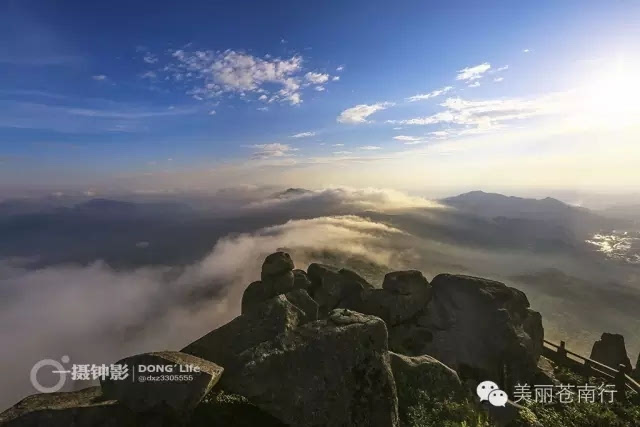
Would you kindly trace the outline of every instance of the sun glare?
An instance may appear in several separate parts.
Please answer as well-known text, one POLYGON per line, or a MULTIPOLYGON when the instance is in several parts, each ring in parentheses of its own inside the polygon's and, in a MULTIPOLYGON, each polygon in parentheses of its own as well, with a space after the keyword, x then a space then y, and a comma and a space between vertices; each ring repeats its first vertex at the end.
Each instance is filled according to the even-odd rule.
POLYGON ((596 124, 608 128, 618 128, 639 125, 638 117, 640 113, 640 62, 619 61, 612 67, 605 67, 603 71, 595 73, 584 84, 582 94, 579 100, 582 104, 577 106, 586 113, 585 120, 589 120, 591 124, 596 124))

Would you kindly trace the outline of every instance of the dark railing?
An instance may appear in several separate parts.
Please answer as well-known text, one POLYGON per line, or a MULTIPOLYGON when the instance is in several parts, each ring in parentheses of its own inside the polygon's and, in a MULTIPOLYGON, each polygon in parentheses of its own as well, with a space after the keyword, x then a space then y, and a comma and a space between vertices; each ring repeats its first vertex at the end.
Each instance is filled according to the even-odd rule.
POLYGON ((617 394, 620 398, 625 399, 628 390, 640 394, 640 384, 629 376, 624 365, 620 365, 615 369, 609 366, 589 358, 587 358, 566 349, 565 341, 560 341, 559 345, 544 339, 543 352, 543 356, 562 366, 567 367, 587 377, 599 377, 608 380, 613 381, 617 394))

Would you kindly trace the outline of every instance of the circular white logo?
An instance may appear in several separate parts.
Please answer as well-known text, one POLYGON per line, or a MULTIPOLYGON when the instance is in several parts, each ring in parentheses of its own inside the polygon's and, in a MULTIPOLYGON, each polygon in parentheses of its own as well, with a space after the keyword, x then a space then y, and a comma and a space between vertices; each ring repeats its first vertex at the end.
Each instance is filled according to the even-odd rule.
MULTIPOLYGON (((61 363, 52 359, 45 359, 36 363, 32 368, 30 374, 30 379, 33 386, 36 390, 42 393, 52 393, 57 392, 63 388, 67 378, 68 371, 66 371, 61 363), (37 376, 39 370, 46 366, 52 367, 55 369, 51 373, 58 373, 60 377, 57 383, 49 388, 39 383, 37 376)), ((60 360, 64 363, 68 363, 70 359, 69 356, 64 355, 60 360)))

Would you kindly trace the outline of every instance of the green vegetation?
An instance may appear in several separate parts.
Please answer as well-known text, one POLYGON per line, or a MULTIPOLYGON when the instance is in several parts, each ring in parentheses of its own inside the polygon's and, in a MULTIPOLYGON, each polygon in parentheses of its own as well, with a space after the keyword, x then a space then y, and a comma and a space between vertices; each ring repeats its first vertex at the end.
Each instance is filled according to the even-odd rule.
MULTIPOLYGON (((619 427, 640 426, 640 396, 633 395, 623 402, 603 403, 580 402, 545 404, 536 402, 525 405, 534 412, 542 425, 552 427, 619 427)), ((600 386, 604 381, 594 378, 589 379, 566 368, 554 366, 554 375, 561 384, 583 385, 587 383, 591 385, 600 386)))

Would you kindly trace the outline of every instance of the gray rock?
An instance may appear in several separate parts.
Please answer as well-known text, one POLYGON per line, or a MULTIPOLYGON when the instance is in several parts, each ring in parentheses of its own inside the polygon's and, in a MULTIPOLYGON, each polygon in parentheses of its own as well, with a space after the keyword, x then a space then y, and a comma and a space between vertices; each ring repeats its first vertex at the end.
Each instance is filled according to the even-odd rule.
POLYGON ((243 315, 257 305, 276 296, 271 288, 271 287, 264 285, 262 281, 255 281, 248 285, 243 294, 241 304, 241 312, 243 315))
POLYGON ((636 364, 636 366, 633 374, 635 379, 640 381, 640 355, 639 353, 638 358, 636 364))
POLYGON ((308 292, 311 292, 311 282, 307 275, 307 274, 304 270, 297 269, 293 270, 294 278, 294 289, 302 289, 308 292))
POLYGON ((135 415, 128 409, 114 400, 107 400, 102 397, 100 387, 91 387, 79 391, 32 395, 24 399, 0 415, 0 425, 8 427, 66 427, 70 426, 79 427, 130 427, 137 426, 135 415))
POLYGON ((537 370, 536 366, 542 347, 543 330, 539 314, 528 309, 529 303, 524 293, 498 282, 469 276, 440 274, 431 282, 432 296, 422 315, 400 328, 390 329, 390 346, 392 350, 402 352, 410 351, 411 355, 429 354, 454 369, 464 377, 480 381, 493 378, 502 378, 505 370, 510 381, 530 381, 537 370))
POLYGON ((419 297, 430 293, 430 288, 429 283, 420 271, 414 270, 408 270, 406 271, 397 271, 386 274, 383 281, 382 288, 396 295, 410 295, 419 297))
POLYGON ((327 265, 312 263, 308 269, 308 276, 312 284, 312 297, 319 303, 321 313, 327 313, 336 307, 353 308, 357 305, 361 298, 361 293, 366 289, 370 289, 373 287, 364 279, 351 270, 343 269, 338 269, 327 265))
MULTIPOLYGON (((261 277, 261 281, 252 282, 244 291, 241 305, 243 314, 258 304, 279 295, 295 290, 296 276, 293 271, 294 265, 290 255, 284 252, 276 252, 266 257, 262 267, 261 277)), ((308 289, 308 280, 305 282, 304 278, 297 273, 298 278, 297 281, 299 288, 308 289)))
MULTIPOLYGON (((402 425, 406 426, 419 425, 432 425, 431 421, 438 424, 444 424, 434 408, 455 404, 459 407, 470 407, 468 399, 469 395, 455 371, 433 358, 427 355, 411 357, 389 352, 391 365, 395 380, 399 403, 399 415, 402 425), (429 420, 419 417, 424 417, 428 415, 436 419, 429 420), (424 408, 431 408, 425 411, 424 408)), ((452 419, 446 420, 452 423, 456 421, 460 423, 473 421, 476 416, 475 412, 470 409, 466 417, 462 414, 460 419, 452 419)))
POLYGON ((247 350, 238 356, 242 368, 229 375, 225 372, 221 385, 226 390, 246 396, 249 400, 285 423, 292 426, 398 426, 396 390, 387 352, 387 332, 385 324, 378 318, 342 309, 331 311, 327 319, 308 323, 247 350))
POLYGON ((317 302, 310 297, 306 290, 301 289, 297 289, 292 291, 285 294, 285 296, 287 299, 304 313, 305 317, 300 323, 306 323, 312 321, 318 320, 319 304, 318 306, 317 302))
POLYGON ((262 266, 261 279, 264 281, 269 278, 280 275, 284 273, 291 272, 294 268, 294 264, 289 254, 285 252, 276 252, 267 256, 262 266))
POLYGON ((551 361, 545 357, 541 356, 538 361, 537 367, 537 371, 534 377, 534 384, 546 384, 560 385, 561 383, 555 377, 555 370, 551 361))
POLYGON ((349 308, 380 317, 390 326, 398 325, 411 319, 423 310, 431 297, 431 288, 426 278, 417 270, 391 272, 385 276, 382 289, 365 289, 361 294, 360 301, 349 308))
POLYGON ((183 352, 212 361, 224 367, 227 375, 232 370, 238 354, 262 342, 270 340, 280 333, 291 330, 306 320, 306 316, 304 312, 293 304, 283 295, 279 295, 257 306, 252 310, 237 317, 228 323, 210 332, 182 349, 183 352))
POLYGON ((621 363, 625 368, 625 372, 631 373, 632 369, 630 360, 627 354, 624 338, 621 334, 613 334, 604 332, 599 340, 595 342, 592 348, 590 359, 592 359, 616 369, 617 369, 621 363))
POLYGON ((431 394, 443 396, 453 394, 465 395, 465 390, 460 379, 455 371, 429 355, 416 356, 412 357, 390 352, 391 367, 395 378, 398 391, 403 387, 407 387, 413 389, 423 389, 429 391, 431 394))
POLYGON ((116 364, 128 366, 129 378, 122 380, 112 380, 109 376, 101 380, 103 398, 116 400, 136 412, 147 412, 160 408, 164 408, 180 413, 185 414, 196 407, 204 397, 219 380, 224 369, 212 362, 184 353, 172 351, 139 354, 120 360, 116 364), (177 378, 173 380, 161 379, 165 376, 171 376, 177 378), (156 373, 148 370, 152 368, 159 369, 156 373))

